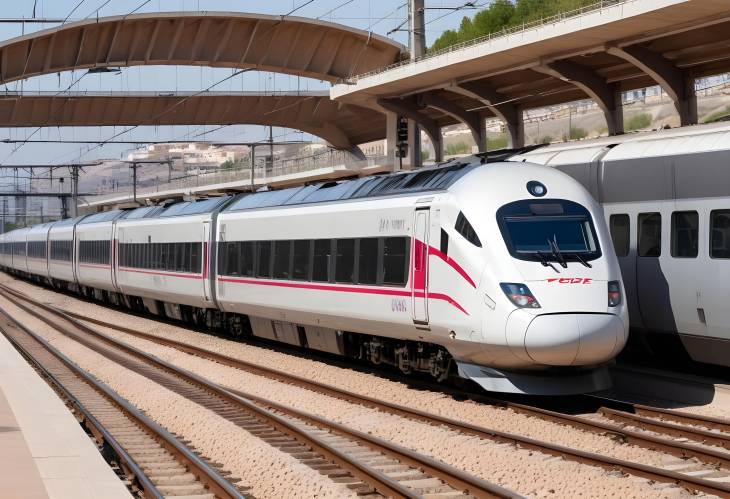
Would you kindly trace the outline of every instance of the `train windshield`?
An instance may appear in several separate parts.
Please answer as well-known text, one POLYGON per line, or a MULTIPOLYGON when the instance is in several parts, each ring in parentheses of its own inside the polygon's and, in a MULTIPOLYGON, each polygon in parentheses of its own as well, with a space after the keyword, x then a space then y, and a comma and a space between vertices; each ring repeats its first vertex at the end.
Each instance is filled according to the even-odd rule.
POLYGON ((579 204, 565 200, 537 200, 535 201, 520 201, 503 206, 498 212, 498 220, 502 234, 510 252, 514 257, 525 260, 548 261, 572 261, 585 262, 599 258, 601 253, 590 213, 579 204))

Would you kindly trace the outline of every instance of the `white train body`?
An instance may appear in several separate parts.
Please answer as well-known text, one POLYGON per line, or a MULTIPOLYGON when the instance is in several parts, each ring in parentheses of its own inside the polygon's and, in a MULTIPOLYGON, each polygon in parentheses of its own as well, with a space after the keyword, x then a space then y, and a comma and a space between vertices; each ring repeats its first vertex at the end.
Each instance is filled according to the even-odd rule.
POLYGON ((114 269, 112 264, 113 248, 113 237, 114 222, 125 213, 120 210, 103 212, 87 216, 76 225, 75 251, 77 256, 76 261, 76 272, 78 284, 87 294, 101 300, 104 296, 103 292, 114 293, 118 291, 116 284, 114 269))
POLYGON ((66 289, 76 289, 77 282, 75 269, 74 250, 75 229, 77 224, 83 217, 78 218, 62 220, 53 224, 50 228, 48 236, 49 256, 48 266, 49 270, 49 278, 52 282, 56 282, 63 285, 66 289))
POLYGON ((46 223, 30 227, 26 233, 26 265, 28 273, 40 279, 47 279, 49 275, 48 260, 48 233, 53 223, 46 223))
POLYGON ((603 205, 606 219, 610 223, 626 289, 633 336, 656 355, 682 355, 701 362, 730 366, 730 309, 728 305, 730 268, 730 125, 720 124, 701 126, 548 146, 511 159, 544 164, 563 171, 582 183, 603 205))
POLYGON ((618 354, 627 340, 628 320, 619 267, 600 206, 579 183, 555 169, 526 164, 492 163, 474 157, 438 168, 349 181, 178 204, 149 213, 141 209, 95 222, 94 216, 79 224, 63 221, 49 230, 49 240, 74 238, 77 274, 60 274, 67 268, 50 260, 50 278, 80 285, 87 294, 166 316, 361 359, 394 364, 406 372, 425 371, 440 379, 453 371, 491 390, 546 394, 590 391, 605 388, 610 383, 604 366, 618 354), (111 241, 107 266, 87 267, 78 260, 84 241, 111 241))

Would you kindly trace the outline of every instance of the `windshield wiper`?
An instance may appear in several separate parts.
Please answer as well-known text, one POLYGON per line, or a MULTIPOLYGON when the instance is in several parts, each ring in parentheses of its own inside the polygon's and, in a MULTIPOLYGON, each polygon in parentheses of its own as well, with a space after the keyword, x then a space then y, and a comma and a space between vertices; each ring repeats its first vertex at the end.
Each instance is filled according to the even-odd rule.
POLYGON ((592 264, 588 262, 582 257, 581 257, 579 253, 567 253, 564 255, 573 257, 586 267, 591 268, 592 268, 592 264))
POLYGON ((538 256, 540 260, 542 265, 546 267, 551 267, 556 273, 560 273, 560 272, 553 264, 548 261, 546 256, 543 252, 539 251, 535 251, 538 256))
POLYGON ((558 262, 563 268, 568 268, 567 264, 561 252, 560 251, 556 241, 556 237, 554 234, 554 241, 548 238, 547 241, 551 250, 552 254, 558 262))

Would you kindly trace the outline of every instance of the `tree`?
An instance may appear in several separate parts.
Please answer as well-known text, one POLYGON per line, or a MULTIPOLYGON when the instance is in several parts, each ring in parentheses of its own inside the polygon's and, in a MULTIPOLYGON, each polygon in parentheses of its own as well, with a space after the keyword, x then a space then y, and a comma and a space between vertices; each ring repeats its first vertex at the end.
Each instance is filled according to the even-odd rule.
POLYGON ((595 0, 496 0, 488 8, 479 12, 471 19, 467 17, 463 17, 458 31, 448 30, 435 40, 428 52, 434 52, 448 47, 457 43, 499 32, 509 27, 517 26, 561 13, 574 10, 595 3, 595 0))

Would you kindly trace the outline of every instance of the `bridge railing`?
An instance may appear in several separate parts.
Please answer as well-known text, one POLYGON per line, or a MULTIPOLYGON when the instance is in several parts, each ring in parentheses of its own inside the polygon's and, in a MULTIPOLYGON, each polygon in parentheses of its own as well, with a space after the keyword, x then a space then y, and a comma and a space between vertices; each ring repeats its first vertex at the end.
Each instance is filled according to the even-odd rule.
POLYGON ((599 0, 592 4, 576 9, 559 13, 554 15, 518 25, 472 39, 457 43, 436 51, 428 52, 423 56, 412 59, 407 59, 364 73, 353 75, 347 78, 341 78, 337 80, 337 84, 353 84, 359 80, 418 62, 445 54, 457 51, 461 49, 500 38, 523 33, 572 18, 584 15, 592 14, 598 11, 621 4, 633 3, 640 0, 599 0))

